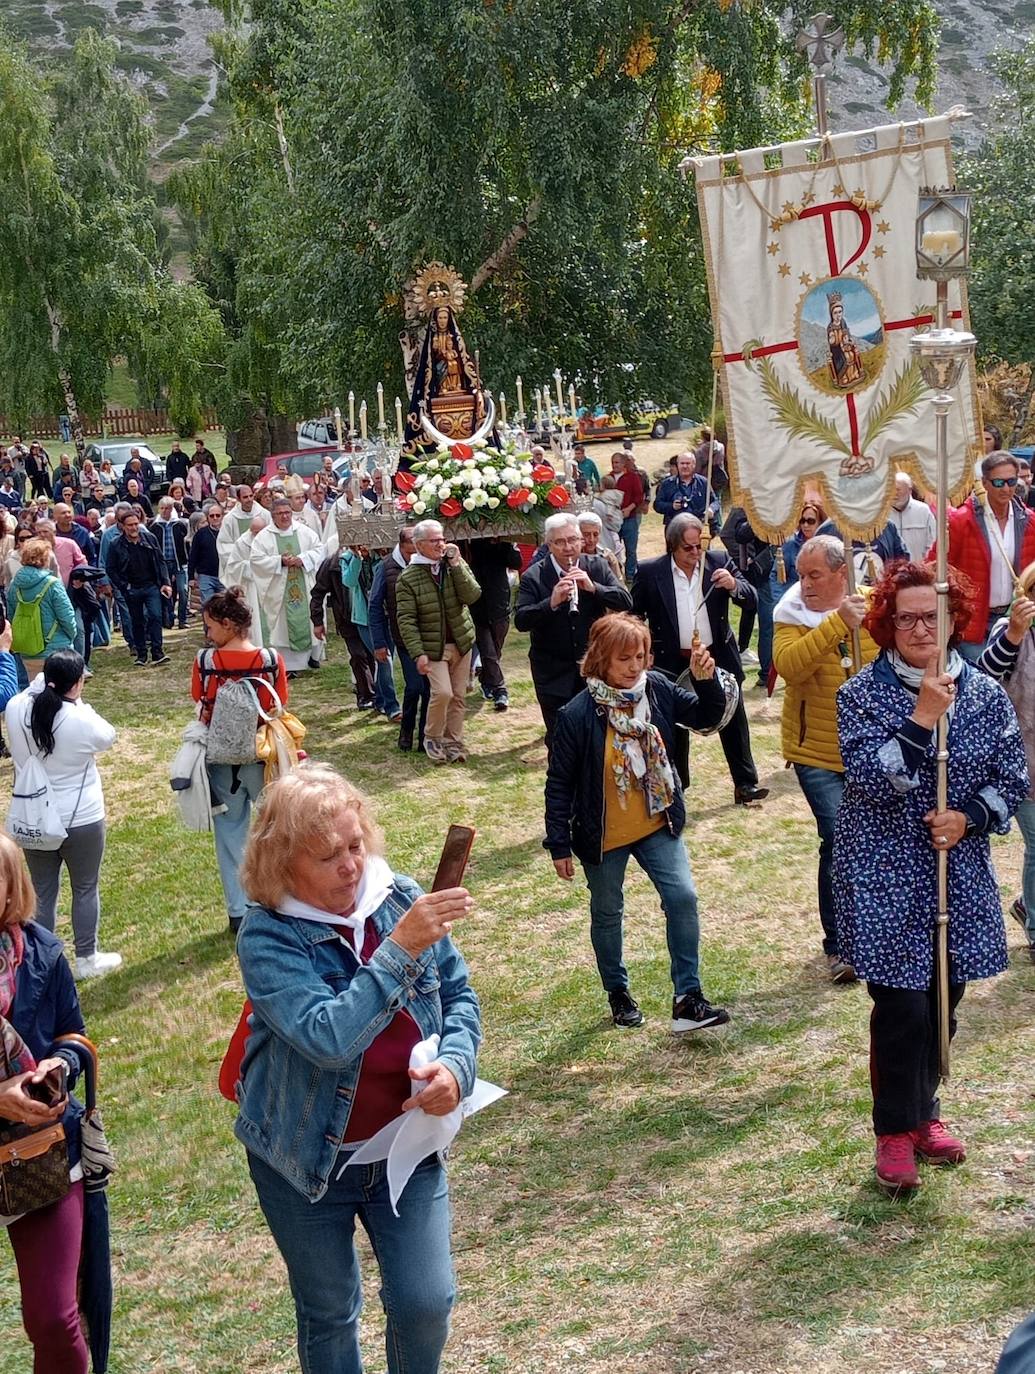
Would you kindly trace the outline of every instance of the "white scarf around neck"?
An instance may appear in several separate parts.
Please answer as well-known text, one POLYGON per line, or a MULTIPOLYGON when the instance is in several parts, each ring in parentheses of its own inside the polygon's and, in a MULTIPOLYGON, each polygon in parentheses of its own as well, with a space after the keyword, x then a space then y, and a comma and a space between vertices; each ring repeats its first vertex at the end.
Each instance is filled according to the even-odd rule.
POLYGON ((299 919, 347 928, 357 953, 362 953, 364 923, 384 902, 393 884, 393 873, 385 860, 377 855, 368 855, 361 880, 357 890, 353 912, 346 917, 305 903, 287 893, 278 905, 280 913, 299 919))
POLYGON ((774 609, 773 615, 774 623, 804 626, 809 629, 815 629, 837 610, 837 606, 823 611, 813 611, 805 605, 801 592, 800 583, 794 583, 785 593, 774 609))

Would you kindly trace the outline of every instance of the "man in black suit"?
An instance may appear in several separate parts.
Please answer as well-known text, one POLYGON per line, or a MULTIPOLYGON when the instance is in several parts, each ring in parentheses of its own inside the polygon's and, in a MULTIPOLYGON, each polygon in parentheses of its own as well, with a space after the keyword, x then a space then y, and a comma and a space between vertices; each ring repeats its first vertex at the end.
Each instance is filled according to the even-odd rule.
POLYGON ((586 651, 591 624, 609 612, 632 610, 632 600, 627 590, 620 585, 603 557, 582 554, 582 537, 574 514, 556 514, 545 521, 545 540, 550 553, 527 570, 520 581, 514 623, 517 630, 529 632, 531 675, 544 720, 548 748, 558 712, 584 688, 578 664, 586 651))
MULTIPOLYGON (((633 591, 634 611, 646 620, 651 630, 655 667, 677 678, 687 667, 695 633, 710 651, 717 665, 731 672, 741 684, 744 676, 735 638, 729 626, 729 601, 746 608, 756 605, 756 592, 722 547, 706 553, 702 564, 702 522, 691 514, 676 514, 666 529, 666 555, 641 563, 633 591)), ((758 787, 758 776, 752 755, 748 722, 742 696, 731 719, 719 734, 734 785, 736 803, 759 801, 768 795, 768 789, 758 787)), ((685 787, 688 779, 688 738, 685 731, 677 731, 677 755, 675 762, 685 787)))

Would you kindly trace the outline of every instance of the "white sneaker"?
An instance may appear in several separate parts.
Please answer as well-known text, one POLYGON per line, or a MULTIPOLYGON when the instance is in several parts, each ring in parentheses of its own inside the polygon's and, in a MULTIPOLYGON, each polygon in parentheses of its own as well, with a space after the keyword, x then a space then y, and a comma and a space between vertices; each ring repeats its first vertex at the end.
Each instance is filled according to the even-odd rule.
POLYGON ((94 955, 83 958, 75 958, 74 975, 76 979, 87 979, 101 976, 119 967, 124 960, 119 953, 108 953, 97 951, 94 955))
POLYGON ((741 661, 743 665, 754 666, 759 666, 759 660, 756 653, 749 648, 740 651, 741 661))

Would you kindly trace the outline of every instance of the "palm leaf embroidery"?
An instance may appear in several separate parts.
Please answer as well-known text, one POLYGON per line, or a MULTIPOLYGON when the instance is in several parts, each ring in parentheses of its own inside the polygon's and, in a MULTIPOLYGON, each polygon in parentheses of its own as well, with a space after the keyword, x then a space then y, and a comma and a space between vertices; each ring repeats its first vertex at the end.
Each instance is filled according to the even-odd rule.
POLYGON ((820 415, 813 404, 803 401, 789 385, 780 381, 769 358, 757 359, 762 388, 771 405, 776 419, 793 437, 807 439, 851 457, 851 450, 832 421, 820 415))
POLYGON ((913 359, 903 369, 894 380, 887 392, 876 399, 869 413, 862 446, 864 452, 874 439, 899 416, 914 411, 927 390, 917 362, 913 359))

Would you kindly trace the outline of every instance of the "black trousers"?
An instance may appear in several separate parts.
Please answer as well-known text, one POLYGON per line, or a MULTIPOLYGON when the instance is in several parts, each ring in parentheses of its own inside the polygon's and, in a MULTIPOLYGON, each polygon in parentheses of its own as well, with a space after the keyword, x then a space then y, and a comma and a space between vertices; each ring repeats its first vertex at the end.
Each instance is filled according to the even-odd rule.
POLYGON ((376 671, 376 662, 364 642, 354 622, 348 621, 345 626, 344 638, 354 680, 358 706, 374 701, 374 675, 376 671))
POLYGON ((495 696, 507 690, 501 664, 501 655, 510 624, 509 618, 505 617, 485 625, 479 624, 475 626, 477 646, 481 663, 480 679, 482 687, 495 696))
POLYGON ((547 750, 551 747, 553 733, 557 717, 559 713, 571 698, 544 694, 536 687, 536 695, 542 715, 545 727, 547 750))
MULTIPOLYGON (((748 720, 742 697, 729 723, 718 733, 734 787, 757 786, 758 776, 752 755, 748 720)), ((689 732, 680 727, 675 730, 675 753, 674 764, 684 789, 689 786, 689 732)))
MULTIPOLYGON (((873 1003, 870 1021, 870 1067, 874 1130, 877 1135, 905 1133, 917 1129, 922 1123, 939 1117, 939 1103, 936 1095, 939 1078, 937 1015, 937 999, 934 986, 924 991, 891 987, 868 982, 867 989, 873 1003)), ((965 991, 966 983, 950 985, 950 1003, 953 1014, 965 991)), ((956 1034, 956 1017, 950 1014, 950 1035, 956 1034)))

